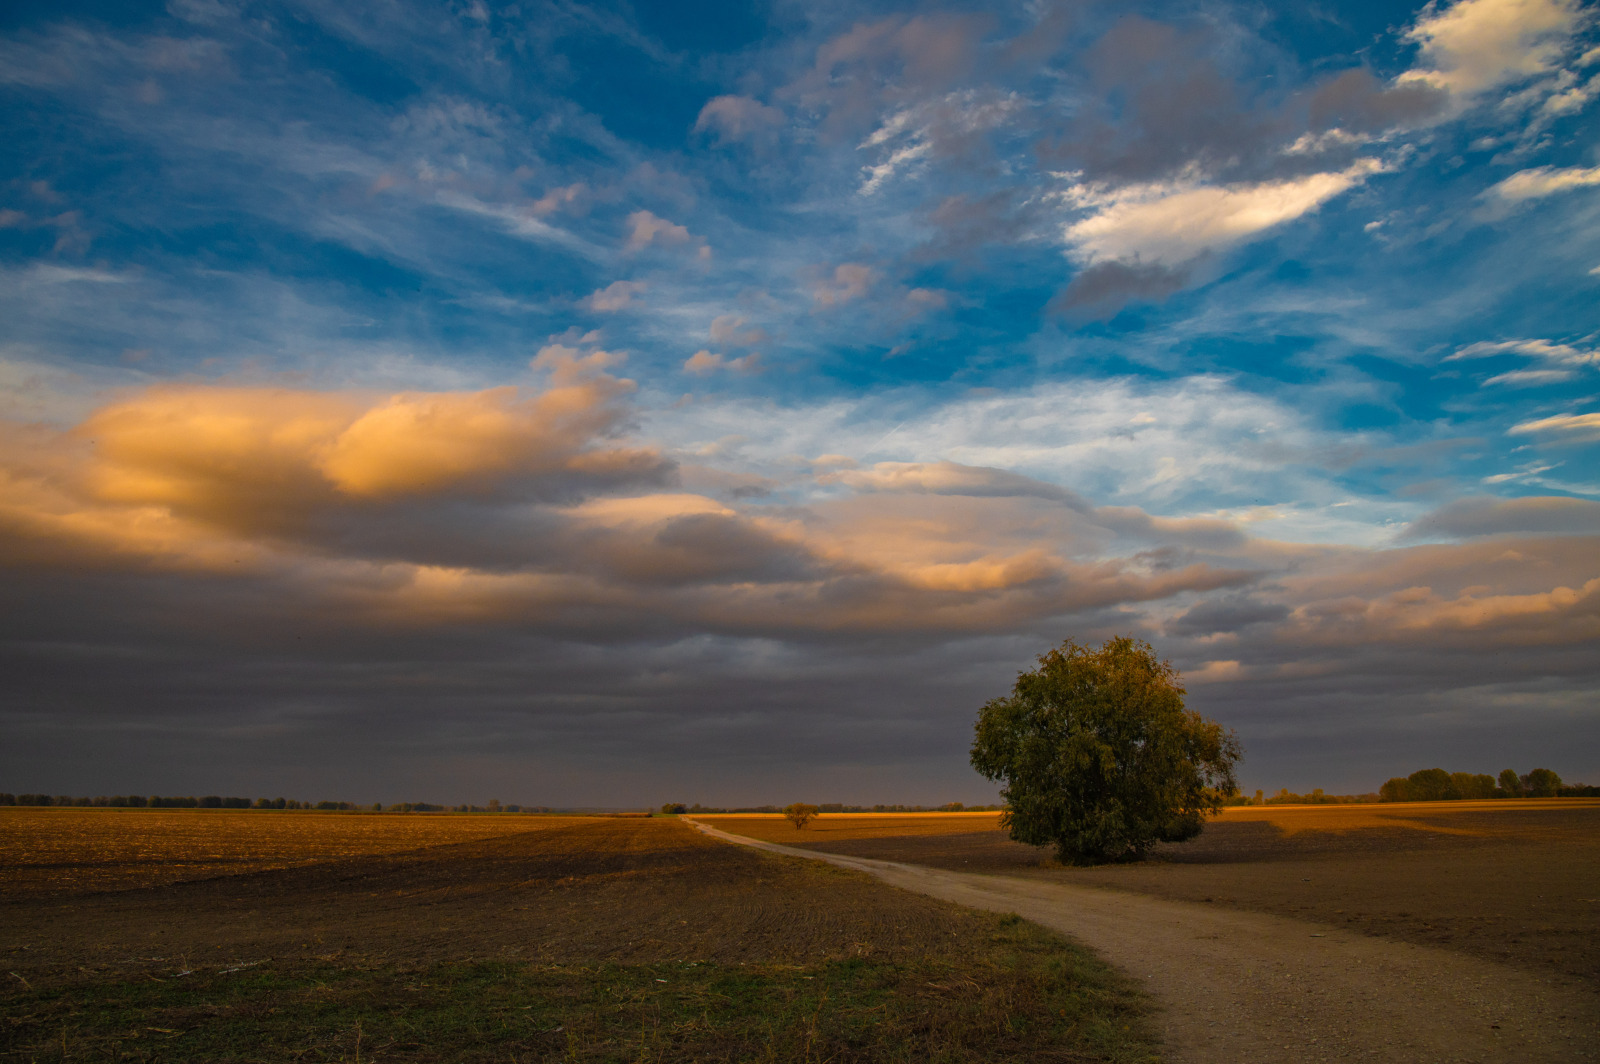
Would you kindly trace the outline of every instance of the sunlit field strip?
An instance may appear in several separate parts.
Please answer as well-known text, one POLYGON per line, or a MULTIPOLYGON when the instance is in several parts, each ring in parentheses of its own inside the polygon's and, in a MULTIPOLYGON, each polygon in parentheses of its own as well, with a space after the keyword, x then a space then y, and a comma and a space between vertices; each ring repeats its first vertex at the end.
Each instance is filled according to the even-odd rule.
MULTIPOLYGON (((1220 811, 1220 823, 1265 822, 1290 835, 1306 831, 1344 832, 1377 829, 1396 829, 1471 835, 1486 835, 1525 830, 1525 824, 1495 823, 1508 814, 1535 815, 1553 811, 1600 807, 1600 798, 1554 798, 1335 805, 1234 806, 1220 811)), ((764 840, 821 843, 834 839, 971 833, 999 829, 1000 812, 869 813, 828 813, 817 816, 802 830, 797 830, 780 814, 757 813, 701 815, 693 819, 764 840)))
POLYGON ((581 823, 592 818, 533 814, 436 815, 255 810, 57 808, 0 806, 0 894, 125 889, 217 875, 259 871, 321 861, 385 854, 581 823))

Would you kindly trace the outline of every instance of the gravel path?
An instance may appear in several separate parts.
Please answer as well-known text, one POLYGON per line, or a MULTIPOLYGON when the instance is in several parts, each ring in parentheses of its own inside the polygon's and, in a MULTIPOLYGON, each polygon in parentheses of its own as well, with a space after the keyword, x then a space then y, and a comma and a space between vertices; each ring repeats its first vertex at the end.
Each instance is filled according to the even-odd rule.
POLYGON ((1304 1062, 1378 1061, 1399 1064, 1572 1064, 1600 1060, 1600 994, 1575 980, 1541 976, 1453 952, 1381 939, 1282 917, 1169 901, 1118 891, 957 872, 787 847, 738 836, 691 821, 700 831, 727 841, 864 871, 891 885, 976 908, 1015 913, 1085 943, 1120 969, 1142 981, 1162 1007, 1160 1022, 1171 1064, 1300 1064, 1304 1062))

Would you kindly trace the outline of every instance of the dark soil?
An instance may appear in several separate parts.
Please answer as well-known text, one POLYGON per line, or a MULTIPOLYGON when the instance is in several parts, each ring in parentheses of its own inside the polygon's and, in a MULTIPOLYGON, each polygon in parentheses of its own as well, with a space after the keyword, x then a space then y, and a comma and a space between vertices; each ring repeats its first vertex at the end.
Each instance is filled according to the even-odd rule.
MULTIPOLYGON (((856 1061, 883 1064, 989 1064, 1017 1060, 1155 1064, 1143 990, 1080 947, 1013 916, 981 912, 885 886, 863 874, 710 840, 673 819, 595 819, 515 834, 134 889, 99 890, 103 877, 53 877, 49 896, 33 887, 0 899, 0 1060, 37 1064, 90 1060, 212 1064, 223 1061, 569 1062, 856 1061)), ((159 882, 193 857, 193 846, 151 853, 149 874, 159 882)), ((75 861, 68 839, 51 843, 75 861)))
MULTIPOLYGON (((876 826, 882 837, 834 837, 825 842, 803 842, 773 826, 760 837, 828 851, 964 871, 1035 877, 1292 916, 1381 936, 1449 948, 1534 970, 1556 970, 1600 984, 1600 802, 1558 801, 1546 803, 1446 803, 1378 808, 1406 818, 1390 827, 1368 813, 1363 824, 1356 813, 1284 810, 1268 819, 1225 819, 1209 824, 1199 839, 1160 847, 1144 862, 1095 868, 1061 867, 1046 850, 1011 842, 1001 830, 892 835, 892 821, 876 826)), ((750 820, 704 818, 728 831, 752 833, 750 820)))
POLYGON ((15 977, 33 984, 114 972, 167 972, 294 957, 353 965, 420 965, 473 960, 635 963, 685 959, 723 963, 805 963, 828 958, 960 956, 989 919, 946 904, 886 889, 860 876, 808 862, 776 858, 715 842, 668 820, 599 820, 516 835, 135 890, 0 900, 0 958, 15 977))

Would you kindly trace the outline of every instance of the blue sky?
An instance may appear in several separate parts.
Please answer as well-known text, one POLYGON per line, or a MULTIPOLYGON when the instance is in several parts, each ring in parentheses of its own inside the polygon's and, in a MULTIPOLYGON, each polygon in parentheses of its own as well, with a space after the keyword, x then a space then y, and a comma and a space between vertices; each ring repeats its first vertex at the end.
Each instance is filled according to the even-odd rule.
POLYGON ((13 5, 0 23, 0 563, 8 568, 1 717, 7 790, 261 790, 539 802, 988 800, 964 756, 975 709, 1054 642, 1137 633, 1184 670, 1194 706, 1239 729, 1247 786, 1364 790, 1417 767, 1600 774, 1595 708, 1600 620, 1600 17, 1567 0, 1468 0, 1430 5, 1060 4, 972 5, 246 3, 176 0, 163 5, 13 5))

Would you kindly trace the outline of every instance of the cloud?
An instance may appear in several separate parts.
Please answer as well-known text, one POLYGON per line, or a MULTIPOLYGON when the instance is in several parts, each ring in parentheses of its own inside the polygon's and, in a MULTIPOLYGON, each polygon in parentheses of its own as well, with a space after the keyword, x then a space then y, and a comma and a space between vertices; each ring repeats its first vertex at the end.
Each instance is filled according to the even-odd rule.
MULTIPOLYGON (((1436 21, 1471 5, 1421 11, 1415 76, 1396 82, 1358 68, 1336 32, 1308 52, 1237 8, 1160 22, 1057 4, 975 18, 829 12, 706 64, 635 48, 615 14, 548 5, 534 25, 436 16, 406 0, 373 19, 314 4, 299 35, 213 10, 210 51, 155 44, 144 30, 58 19, 0 45, 0 68, 42 117, 36 161, 70 203, 14 186, 5 365, 49 364, 48 382, 0 389, 16 418, 77 427, 0 426, 0 539, 4 750, 43 787, 115 787, 213 789, 215 773, 273 788, 330 780, 383 800, 442 794, 481 802, 491 779, 528 790, 500 798, 619 804, 666 792, 728 803, 832 791, 835 800, 989 800, 964 766, 972 710, 1062 637, 1145 633, 1192 678, 1191 705, 1241 728, 1261 783, 1365 789, 1448 731, 1460 749, 1531 765, 1541 748, 1597 762, 1594 519, 1583 504, 1495 499, 1428 510, 1499 464, 1485 435, 1520 421, 1509 447, 1583 438, 1590 369, 1583 219, 1529 211, 1526 225, 1448 236, 1464 190, 1570 191, 1561 209, 1589 210, 1571 140, 1593 110, 1593 72, 1555 52, 1493 89, 1467 88, 1471 42, 1436 21), (134 262, 124 239, 50 252, 57 232, 184 232, 196 210, 226 219, 235 238, 134 262), (1501 348, 1436 378, 1383 370, 1458 335, 1464 322, 1501 348), (1097 314, 1215 280, 1191 300, 1102 327, 1038 320, 1039 303, 1097 314), (1355 201, 1387 236, 1381 255, 1350 225, 1304 240, 1310 213, 1355 201), (750 388, 757 331, 781 336, 797 355, 775 387, 750 388), (628 391, 617 354, 591 350, 584 317, 621 310, 607 331, 632 351, 642 389, 628 391), (1227 251, 1294 226, 1292 264, 1263 253, 1235 272, 1227 251), (1411 175, 1323 194, 1367 154, 1406 168, 1411 175), (634 60, 654 92, 573 92, 634 60), (83 138, 117 144, 131 166, 74 171, 83 138), (307 40, 369 57, 355 93, 307 40), (1567 384, 1509 408, 1472 388, 1554 381, 1567 384), (733 242, 715 269, 685 273, 703 228, 733 242), (251 77, 200 77, 196 58, 251 56, 251 77), (511 352, 530 335, 559 335, 528 372, 511 352), (1050 194, 1067 183, 1104 195, 1068 208, 1050 194), (742 169, 711 144, 762 145, 742 169), (498 299, 540 322, 471 312, 498 299), (705 76, 744 94, 706 101, 705 76), (152 350, 136 367, 114 363, 127 347, 152 350), (879 364, 879 344, 916 355, 879 364)), ((1394 33, 1357 52, 1392 64, 1394 33)), ((1511 476, 1559 490, 1532 460, 1511 476)), ((1515 31, 1498 48, 1558 42, 1515 31)))
POLYGON ((625 246, 626 250, 637 251, 653 244, 671 245, 688 243, 693 239, 687 228, 661 218, 647 210, 638 210, 628 216, 629 233, 625 246))
POLYGON ((761 367, 759 353, 752 353, 736 358, 728 359, 721 354, 702 349, 685 361, 682 368, 686 372, 698 375, 704 375, 721 371, 728 371, 738 373, 749 373, 758 371, 761 367))
POLYGON ((967 89, 924 100, 887 115, 876 129, 858 145, 858 150, 881 150, 880 162, 862 167, 863 180, 857 194, 871 197, 891 178, 925 160, 939 159, 947 163, 988 154, 986 135, 1009 125, 1026 107, 1024 100, 1014 92, 967 89))
POLYGON ((1398 128, 1419 125, 1439 114, 1444 105, 1447 92, 1438 86, 1415 80, 1392 85, 1380 81, 1366 69, 1354 67, 1320 83, 1311 91, 1308 101, 1308 116, 1311 129, 1319 131, 1336 129, 1359 134, 1376 134, 1398 128))
POLYGON ((1421 584, 1371 598, 1311 603, 1296 610, 1294 616, 1311 633, 1364 641, 1387 637, 1413 643, 1430 637, 1461 646, 1492 646, 1497 635, 1513 645, 1530 640, 1546 644, 1559 630, 1563 641, 1588 642, 1600 636, 1600 577, 1576 587, 1561 585, 1540 592, 1495 594, 1484 585, 1443 594, 1421 584))
POLYGON ((76 438, 90 441, 91 455, 77 473, 85 498, 103 506, 156 508, 184 520, 202 522, 239 533, 297 534, 320 512, 427 497, 485 497, 504 492, 556 496, 660 478, 665 467, 658 453, 608 442, 626 412, 617 403, 632 384, 601 372, 599 366, 557 353, 546 359, 554 370, 552 387, 527 397, 514 387, 455 393, 404 393, 378 398, 357 394, 204 386, 167 386, 150 389, 99 409, 76 430, 76 438))
POLYGON ((1383 169, 1380 163, 1369 158, 1339 173, 1320 173, 1294 179, 1230 187, 1178 183, 1113 187, 1077 184, 1065 191, 1064 201, 1089 215, 1064 226, 1063 239, 1078 257, 1088 260, 1109 259, 1167 266, 1181 265, 1208 251, 1220 251, 1304 215, 1383 169))
POLYGON ((709 100, 701 110, 694 125, 694 132, 715 131, 721 141, 727 142, 751 139, 782 127, 785 121, 783 113, 776 108, 765 105, 748 96, 722 95, 709 100))
POLYGON ((1113 260, 1094 264, 1080 271, 1050 305, 1051 310, 1068 312, 1088 309, 1102 317, 1112 317, 1132 300, 1156 302, 1182 289, 1189 280, 1189 269, 1164 266, 1158 263, 1127 263, 1113 260))
POLYGON ((1270 602, 1249 594, 1231 594, 1210 599, 1190 608, 1165 625, 1166 631, 1181 635, 1209 635, 1220 632, 1234 633, 1251 626, 1277 623, 1286 619, 1291 612, 1289 607, 1280 602, 1270 602))
POLYGON ((891 16, 874 22, 862 22, 818 47, 812 68, 781 90, 782 96, 796 100, 803 109, 823 116, 823 132, 836 136, 872 124, 883 104, 918 98, 958 83, 974 69, 976 51, 987 27, 987 19, 945 15, 891 16))
POLYGON ((1508 353, 1520 354, 1568 365, 1600 364, 1600 352, 1582 349, 1544 339, 1520 339, 1511 341, 1478 342, 1462 347, 1443 361, 1453 361, 1486 357, 1508 353))
POLYGON ((1490 377, 1483 382, 1485 386, 1531 387, 1563 382, 1575 378, 1580 367, 1600 365, 1600 353, 1542 339, 1531 339, 1496 342, 1480 342, 1465 346, 1446 358, 1445 362, 1492 357, 1505 354, 1515 354, 1542 360, 1548 364, 1549 368, 1508 371, 1490 377))
POLYGON ((709 329, 710 339, 714 344, 745 347, 765 342, 768 338, 767 334, 758 327, 745 327, 749 324, 739 315, 726 314, 714 317, 709 329))
POLYGON ((534 214, 542 216, 549 215, 565 208, 569 208, 579 203, 589 190, 584 183, 580 182, 565 186, 552 188, 527 208, 534 214))
POLYGON ((1600 185, 1600 167, 1592 168, 1571 167, 1561 168, 1543 166, 1520 171, 1499 182, 1486 191, 1483 195, 1514 204, 1581 188, 1600 185))
POLYGON ((593 259, 602 258, 601 252, 586 240, 542 220, 538 215, 544 213, 537 204, 511 205, 489 203, 474 196, 448 189, 437 193, 437 201, 440 205, 465 213, 498 221, 505 232, 515 236, 541 242, 555 244, 593 259))
POLYGON ((1457 500, 1413 522, 1403 533, 1403 538, 1459 537, 1464 538, 1525 533, 1594 535, 1600 527, 1600 501, 1557 496, 1543 496, 1512 499, 1481 497, 1457 500))
POLYGON ((638 293, 645 290, 648 286, 645 282, 616 281, 604 288, 597 290, 583 300, 583 305, 593 311, 607 313, 618 311, 629 305, 638 293))
POLYGON ((1512 435, 1543 435, 1555 437, 1560 442, 1584 442, 1600 439, 1600 413, 1561 415, 1525 421, 1517 424, 1507 431, 1512 435))
POLYGON ((1065 503, 1079 509, 1087 509, 1087 505, 1073 493, 1052 484, 1000 469, 968 466, 948 461, 932 462, 880 462, 867 469, 846 469, 821 475, 818 482, 843 484, 859 491, 914 493, 976 497, 1038 497, 1065 503))
POLYGON ((1090 182, 1114 186, 1173 181, 1191 175, 1223 180, 1228 172, 1250 169, 1294 136, 1286 118, 1259 104, 1226 66, 1235 48, 1218 27, 1181 28, 1132 14, 1119 19, 1079 60, 1089 77, 1068 115, 1044 126, 1055 131, 1038 146, 1041 157, 1056 170, 1080 172, 1090 182))
POLYGON ((825 308, 832 308, 863 297, 878 279, 877 271, 866 265, 855 263, 844 263, 835 267, 830 277, 819 280, 813 285, 812 296, 816 305, 825 308))
POLYGON ((1479 94, 1553 71, 1585 16, 1575 0, 1461 0, 1447 6, 1429 5, 1405 36, 1420 47, 1419 64, 1400 78, 1400 83, 1418 82, 1463 95, 1479 94))
POLYGON ((1564 382, 1574 378, 1577 374, 1571 370, 1549 369, 1510 371, 1487 378, 1484 382, 1484 386, 1535 387, 1564 382))
POLYGON ((109 284, 117 285, 130 283, 134 279, 130 275, 115 273, 102 269, 62 266, 51 264, 37 264, 25 270, 19 280, 41 284, 61 284, 76 283, 109 284))

